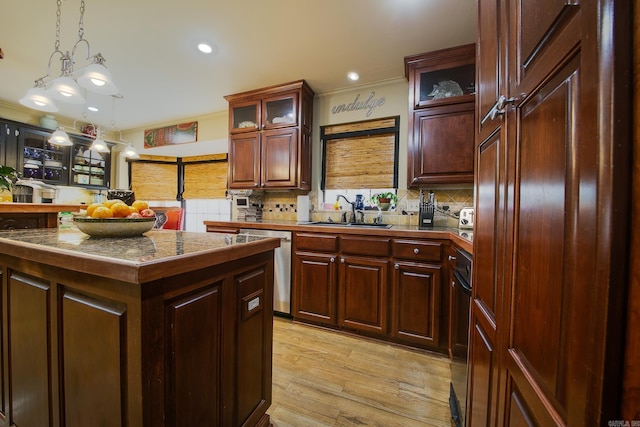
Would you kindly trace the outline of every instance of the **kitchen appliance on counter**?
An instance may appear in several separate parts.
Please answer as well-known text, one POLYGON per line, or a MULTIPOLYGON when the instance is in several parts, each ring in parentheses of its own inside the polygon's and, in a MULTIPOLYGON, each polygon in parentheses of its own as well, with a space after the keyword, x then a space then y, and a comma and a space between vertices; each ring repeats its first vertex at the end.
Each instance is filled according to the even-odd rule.
POLYGON ((473 229, 474 225, 474 207, 465 207, 460 210, 459 219, 459 228, 464 229, 473 229))
POLYGON ((464 427, 467 401, 468 352, 470 309, 471 300, 472 276, 472 257, 468 252, 456 248, 455 255, 450 257, 454 264, 454 272, 451 287, 450 309, 451 323, 450 345, 451 349, 451 377, 449 402, 452 419, 457 427, 464 427))
POLYGON ((258 229, 240 229, 240 234, 264 237, 273 237, 280 238, 280 246, 274 250, 274 283, 273 306, 274 314, 286 317, 291 317, 291 261, 292 255, 291 251, 292 233, 288 231, 282 231, 258 229))
POLYGON ((43 182, 31 180, 18 180, 13 186, 12 192, 13 194, 13 201, 16 203, 55 203, 58 196, 59 190, 55 185, 47 184, 43 182))

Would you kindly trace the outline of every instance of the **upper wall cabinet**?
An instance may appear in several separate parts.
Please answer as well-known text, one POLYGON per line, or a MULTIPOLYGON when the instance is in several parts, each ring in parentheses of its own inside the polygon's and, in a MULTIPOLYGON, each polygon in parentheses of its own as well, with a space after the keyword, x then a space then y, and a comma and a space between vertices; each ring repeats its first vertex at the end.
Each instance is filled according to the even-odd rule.
POLYGON ((418 187, 432 184, 473 183, 474 149, 475 63, 475 44, 461 46, 427 53, 405 57, 405 72, 409 82, 408 178, 408 187, 418 187))
POLYGON ((224 97, 229 103, 229 164, 228 187, 232 189, 288 189, 311 190, 311 136, 314 93, 304 80, 284 84, 228 96, 224 97))

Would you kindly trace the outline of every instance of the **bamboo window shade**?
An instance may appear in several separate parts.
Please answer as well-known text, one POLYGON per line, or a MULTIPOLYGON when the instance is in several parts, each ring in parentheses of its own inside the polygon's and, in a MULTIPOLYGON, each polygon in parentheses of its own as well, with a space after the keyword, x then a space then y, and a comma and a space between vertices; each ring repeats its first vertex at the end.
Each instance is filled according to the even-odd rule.
POLYGON ((396 143, 397 134, 394 130, 387 133, 367 133, 368 130, 384 128, 389 128, 389 119, 329 127, 325 128, 325 135, 332 134, 333 138, 325 140, 325 189, 338 189, 353 188, 364 189, 393 188, 396 182, 395 175, 396 143), (342 138, 338 136, 343 133, 349 133, 349 136, 342 138))
POLYGON ((177 174, 178 168, 177 164, 132 162, 131 165, 131 188, 134 192, 137 200, 176 200, 178 191, 177 184, 177 174))
POLYGON ((185 164, 184 185, 183 199, 196 199, 225 198, 227 185, 227 177, 228 161, 217 161, 219 162, 185 164))

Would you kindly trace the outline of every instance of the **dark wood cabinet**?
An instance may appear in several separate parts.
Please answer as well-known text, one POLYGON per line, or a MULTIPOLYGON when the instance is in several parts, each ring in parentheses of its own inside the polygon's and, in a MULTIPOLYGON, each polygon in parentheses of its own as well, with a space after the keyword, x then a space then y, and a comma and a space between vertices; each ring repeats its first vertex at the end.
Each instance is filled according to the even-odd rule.
POLYGON ((443 293, 443 273, 442 258, 443 246, 441 242, 415 239, 394 239, 392 245, 393 265, 391 287, 392 291, 391 334, 394 339, 407 344, 444 352, 448 344, 446 337, 448 329, 447 319, 448 307, 448 294, 443 293))
POLYGON ((472 183, 474 168, 475 74, 475 44, 471 44, 423 54, 405 57, 405 72, 409 82, 408 182, 408 187, 417 187, 430 184, 472 183))
POLYGON ((19 131, 18 147, 19 159, 18 169, 21 173, 23 178, 27 179, 30 178, 56 185, 69 185, 69 147, 58 146, 48 142, 52 132, 48 131, 21 127, 19 131))
POLYGON ((332 326, 336 326, 338 322, 337 317, 337 288, 338 272, 337 268, 338 250, 338 236, 334 234, 304 233, 299 232, 293 235, 292 286, 292 314, 294 318, 332 326))
POLYGON ((311 139, 314 93, 304 80, 228 96, 224 97, 229 103, 229 168, 228 187, 232 189, 287 189, 310 190, 311 166, 311 139))
POLYGON ((341 255, 339 269, 338 300, 338 323, 342 328, 364 332, 370 334, 384 336, 388 335, 389 289, 389 262, 388 258, 376 258, 368 256, 341 255))
POLYGON ((19 170, 18 163, 18 139, 20 132, 17 124, 6 122, 0 122, 0 165, 13 167, 14 169, 19 170))
POLYGON ((295 232, 293 242, 292 314, 295 319, 411 346, 446 353, 448 345, 448 293, 444 292, 443 242, 430 239, 408 239, 345 233, 295 232))
MULTIPOLYGON (((0 310, 3 335, 0 386, 0 425, 44 426, 53 425, 82 426, 266 426, 270 425, 266 411, 272 400, 272 325, 273 253, 268 251, 205 267, 141 283, 134 274, 136 283, 73 270, 82 262, 66 254, 67 265, 60 267, 0 254, 0 273, 3 305, 0 310)), ((115 263, 101 267, 113 271, 115 263)))
POLYGON ((619 408, 622 386, 620 363, 623 344, 621 333, 625 286, 623 276, 628 238, 629 121, 628 60, 630 3, 589 0, 570 5, 563 2, 482 0, 478 2, 478 80, 476 170, 476 202, 474 240, 474 277, 472 295, 468 422, 469 426, 504 425, 602 425, 621 418, 619 408))

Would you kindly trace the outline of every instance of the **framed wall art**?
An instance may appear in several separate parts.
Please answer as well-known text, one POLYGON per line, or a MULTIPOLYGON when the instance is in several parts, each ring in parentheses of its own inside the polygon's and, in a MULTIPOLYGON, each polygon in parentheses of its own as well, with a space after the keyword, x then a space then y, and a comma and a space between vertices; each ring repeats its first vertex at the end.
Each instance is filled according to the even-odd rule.
POLYGON ((144 130, 144 148, 150 148, 168 145, 197 142, 197 138, 198 122, 196 121, 184 123, 159 128, 144 130))

